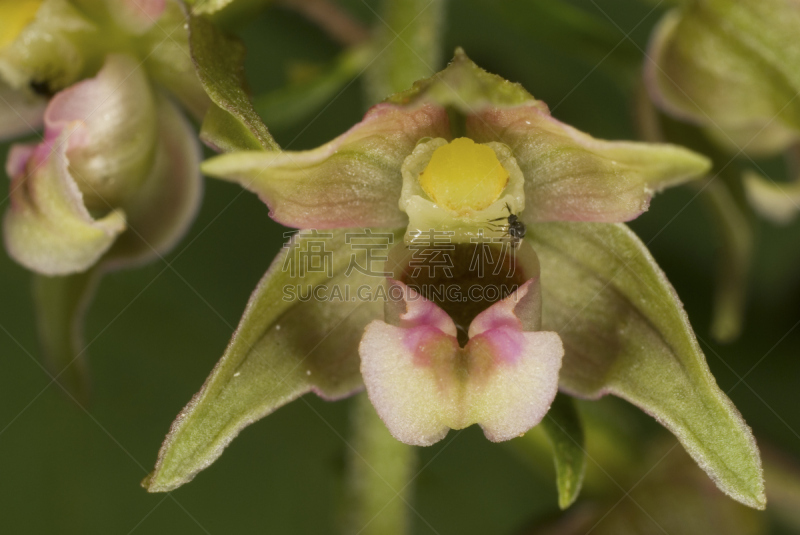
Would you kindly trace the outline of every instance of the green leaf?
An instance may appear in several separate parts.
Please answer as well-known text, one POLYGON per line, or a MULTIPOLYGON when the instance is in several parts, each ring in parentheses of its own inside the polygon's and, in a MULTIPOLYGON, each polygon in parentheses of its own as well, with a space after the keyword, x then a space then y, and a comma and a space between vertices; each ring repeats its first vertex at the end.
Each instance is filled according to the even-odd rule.
POLYGON ((345 51, 330 65, 312 79, 301 83, 296 83, 254 98, 254 107, 266 124, 274 130, 292 126, 333 99, 345 85, 357 76, 371 58, 370 50, 363 47, 345 51))
POLYGON ((85 403, 89 396, 89 376, 82 330, 84 316, 100 277, 100 272, 96 268, 84 272, 66 276, 50 277, 39 275, 34 275, 33 290, 39 340, 46 367, 61 385, 81 403, 85 403))
POLYGON ((213 104, 201 129, 201 139, 211 146, 220 150, 264 150, 279 151, 279 147, 256 112, 245 90, 246 82, 243 65, 245 52, 243 44, 238 40, 225 36, 208 20, 202 17, 193 16, 189 18, 190 31, 189 36, 191 53, 201 82, 213 104))
POLYGON ((678 437, 684 447, 725 493, 745 504, 761 510, 765 503, 760 457, 752 433, 732 403, 716 384, 694 335, 686 314, 673 289, 643 244, 626 226, 618 224, 566 223, 545 223, 531 226, 528 235, 541 260, 544 313, 544 329, 558 332, 564 342, 565 354, 560 383, 562 391, 589 398, 596 398, 609 393, 624 398, 654 417, 678 437))
MULTIPOLYGON (((366 251, 345 246, 347 230, 338 230, 326 235, 302 232, 274 261, 252 295, 238 327, 225 353, 203 386, 177 418, 160 451, 155 470, 142 484, 151 492, 169 491, 191 480, 198 472, 211 464, 243 428, 300 396, 312 391, 327 399, 342 398, 362 388, 357 347, 366 324, 382 314, 383 304, 380 300, 362 301, 356 291, 362 284, 373 292, 385 279, 364 275, 356 271, 346 275, 351 259, 362 266, 366 265, 366 251), (315 244, 330 253, 331 277, 324 271, 303 271, 299 265, 315 244), (344 292, 345 285, 350 287, 350 296, 340 300, 333 299, 334 288, 339 287, 344 292), (318 291, 331 298, 327 300, 297 298, 318 291)), ((402 231, 393 231, 394 241, 401 239, 402 231)), ((326 265, 324 256, 311 265, 326 265)))
POLYGON ((580 493, 586 469, 586 454, 583 429, 579 414, 573 400, 566 395, 558 394, 547 415, 541 424, 550 441, 552 446, 556 472, 559 506, 562 510, 567 508, 574 503, 580 493))

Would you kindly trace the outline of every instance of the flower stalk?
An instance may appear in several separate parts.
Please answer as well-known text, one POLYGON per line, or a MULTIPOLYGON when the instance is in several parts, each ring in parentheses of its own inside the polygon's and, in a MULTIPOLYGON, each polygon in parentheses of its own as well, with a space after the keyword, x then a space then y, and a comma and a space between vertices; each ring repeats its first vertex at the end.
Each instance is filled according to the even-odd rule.
POLYGON ((385 2, 383 11, 376 14, 378 27, 374 46, 377 55, 366 72, 366 91, 368 104, 373 104, 381 101, 390 95, 403 91, 416 81, 430 76, 438 70, 443 59, 441 48, 441 30, 445 7, 445 0, 394 0, 385 2))
POLYGON ((404 535, 411 532, 408 511, 416 457, 414 450, 391 436, 366 395, 360 394, 354 398, 351 409, 351 416, 353 431, 350 441, 346 481, 346 508, 343 533, 367 535, 404 535))

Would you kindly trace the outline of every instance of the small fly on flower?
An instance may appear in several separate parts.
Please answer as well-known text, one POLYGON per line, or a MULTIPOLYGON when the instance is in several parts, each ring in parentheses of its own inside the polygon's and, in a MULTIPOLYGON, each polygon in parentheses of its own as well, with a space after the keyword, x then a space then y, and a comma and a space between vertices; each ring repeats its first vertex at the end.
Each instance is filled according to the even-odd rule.
POLYGON ((518 216, 514 214, 509 204, 506 202, 506 208, 510 214, 507 218, 501 217, 487 221, 491 224, 497 221, 506 220, 507 224, 503 227, 507 234, 515 244, 525 236, 526 232, 526 227, 524 223, 519 220, 518 216))

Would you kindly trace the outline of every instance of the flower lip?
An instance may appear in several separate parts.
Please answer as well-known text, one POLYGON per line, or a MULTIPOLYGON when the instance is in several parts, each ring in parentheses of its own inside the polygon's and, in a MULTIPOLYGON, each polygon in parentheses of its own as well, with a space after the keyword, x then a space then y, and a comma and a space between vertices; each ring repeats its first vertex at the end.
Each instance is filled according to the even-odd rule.
POLYGON ((406 311, 399 315, 399 324, 394 325, 377 320, 368 325, 359 347, 362 374, 371 401, 395 438, 409 444, 429 445, 443 438, 449 429, 461 429, 479 423, 491 441, 504 441, 520 435, 541 421, 556 395, 563 348, 557 333, 525 330, 525 323, 517 315, 519 308, 536 308, 539 300, 527 298, 538 294, 538 279, 529 279, 511 295, 483 311, 471 324, 469 342, 462 348, 452 334, 455 324, 436 304, 419 296, 414 289, 396 281, 391 282, 401 289, 406 311))
MULTIPOLYGON (((452 247, 426 248, 418 243, 414 244, 409 248, 401 241, 391 249, 384 269, 393 274, 388 283, 390 287, 399 285, 407 286, 435 304, 446 318, 446 322, 439 317, 426 317, 426 322, 435 325, 444 332, 448 332, 441 323, 453 322, 456 330, 453 334, 462 346, 469 341, 468 330, 481 313, 521 288, 527 281, 539 279, 539 260, 532 247, 524 241, 514 248, 509 241, 500 243, 452 244, 452 247)), ((406 327, 420 324, 421 320, 413 319, 413 325, 408 323, 411 319, 404 316, 407 312, 406 300, 388 299, 384 308, 385 320, 388 324, 406 327)), ((525 298, 536 300, 531 309, 536 314, 521 316, 525 329, 532 330, 539 327, 541 305, 537 290, 525 298)))

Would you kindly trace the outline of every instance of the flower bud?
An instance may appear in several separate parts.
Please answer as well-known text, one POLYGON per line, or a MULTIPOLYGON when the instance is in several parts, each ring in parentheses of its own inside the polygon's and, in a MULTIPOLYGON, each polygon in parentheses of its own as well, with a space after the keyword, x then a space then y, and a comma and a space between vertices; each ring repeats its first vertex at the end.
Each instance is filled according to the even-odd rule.
POLYGON ((74 85, 54 97, 45 110, 45 139, 38 145, 14 145, 6 168, 12 178, 11 205, 6 215, 4 228, 6 245, 13 258, 33 271, 48 275, 63 275, 87 270, 109 251, 127 227, 144 242, 136 247, 150 254, 175 241, 164 234, 182 233, 199 200, 196 142, 190 141, 193 133, 171 104, 153 90, 138 62, 127 55, 110 55, 97 76, 74 85), (171 206, 163 206, 163 196, 171 206))

